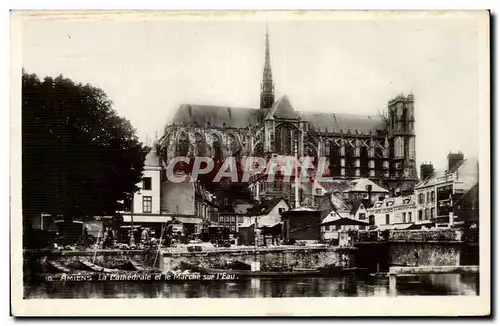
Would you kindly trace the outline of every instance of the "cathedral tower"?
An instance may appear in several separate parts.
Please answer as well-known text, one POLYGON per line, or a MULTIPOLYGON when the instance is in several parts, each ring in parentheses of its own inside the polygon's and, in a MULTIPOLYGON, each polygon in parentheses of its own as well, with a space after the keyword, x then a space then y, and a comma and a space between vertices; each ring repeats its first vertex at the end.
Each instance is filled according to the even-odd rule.
POLYGON ((398 96, 389 102, 389 130, 392 140, 391 149, 392 147, 392 156, 393 162, 391 168, 391 176, 396 179, 405 180, 415 180, 418 178, 416 170, 415 136, 414 125, 415 120, 414 115, 414 96, 410 94, 406 97, 402 95, 398 96))
POLYGON ((267 28, 266 29, 266 42, 265 57, 265 61, 263 73, 263 79, 261 84, 260 107, 262 109, 267 109, 271 108, 274 103, 274 86, 272 78, 272 74, 270 62, 269 42, 269 38, 267 28))

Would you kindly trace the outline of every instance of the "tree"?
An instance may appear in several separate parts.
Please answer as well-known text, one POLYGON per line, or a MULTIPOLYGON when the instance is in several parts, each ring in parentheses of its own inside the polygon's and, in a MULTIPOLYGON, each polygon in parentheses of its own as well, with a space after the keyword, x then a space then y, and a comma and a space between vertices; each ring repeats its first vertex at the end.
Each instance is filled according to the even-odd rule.
POLYGON ((117 211, 125 209, 122 202, 136 190, 134 185, 141 180, 145 156, 148 150, 138 139, 129 121, 117 115, 105 93, 100 89, 87 84, 76 83, 62 76, 56 78, 46 77, 42 82, 36 75, 28 74, 23 71, 22 86, 22 142, 23 216, 38 216, 42 213, 75 217, 81 217, 101 215, 115 215, 117 211))

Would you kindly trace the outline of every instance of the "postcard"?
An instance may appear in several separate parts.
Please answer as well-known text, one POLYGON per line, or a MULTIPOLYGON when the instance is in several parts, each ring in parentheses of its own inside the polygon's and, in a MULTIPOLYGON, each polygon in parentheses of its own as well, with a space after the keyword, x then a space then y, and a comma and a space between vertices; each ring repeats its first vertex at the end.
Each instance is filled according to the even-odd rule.
POLYGON ((489 11, 11 11, 11 295, 13 316, 485 316, 490 314, 490 138, 489 11))

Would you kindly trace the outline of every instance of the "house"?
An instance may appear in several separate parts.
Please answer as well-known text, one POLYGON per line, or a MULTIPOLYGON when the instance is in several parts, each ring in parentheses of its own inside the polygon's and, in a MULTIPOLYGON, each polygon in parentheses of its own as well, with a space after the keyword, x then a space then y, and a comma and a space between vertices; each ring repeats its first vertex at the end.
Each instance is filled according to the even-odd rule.
MULTIPOLYGON (((417 218, 417 223, 439 226, 447 226, 456 222, 461 223, 464 221, 458 215, 464 215, 476 214, 478 219, 477 211, 464 212, 462 207, 458 210, 459 205, 455 204, 478 184, 478 161, 474 158, 469 158, 465 159, 462 153, 450 153, 447 158, 448 162, 447 169, 442 172, 434 172, 430 173, 415 186, 417 218)), ((471 216, 464 218, 470 220, 471 216)))
POLYGON ((352 180, 349 188, 343 191, 344 198, 349 199, 352 201, 366 200, 367 199, 372 203, 385 197, 389 194, 389 191, 376 184, 370 180, 365 178, 352 180))
MULTIPOLYGON (((368 221, 368 211, 362 201, 359 201, 353 205, 350 215, 350 218, 356 220, 364 221, 368 221)), ((358 230, 360 228, 359 226, 357 226, 358 230)), ((361 228, 365 228, 363 227, 361 227, 361 228)))
POLYGON ((231 233, 238 233, 239 225, 250 221, 252 219, 248 214, 249 210, 253 208, 253 204, 247 201, 241 200, 235 200, 231 206, 227 206, 225 210, 219 212, 218 217, 218 225, 219 225, 225 228, 231 233))
POLYGON ((411 225, 415 223, 416 219, 415 213, 416 211, 416 206, 413 194, 409 196, 403 196, 386 198, 382 200, 375 202, 374 206, 368 209, 367 212, 369 219, 375 225, 379 226, 401 224, 406 224, 411 225))
POLYGON ((263 236, 270 235, 275 238, 279 235, 281 235, 281 230, 282 214, 290 209, 289 207, 283 198, 277 198, 260 202, 256 204, 248 210, 247 215, 244 222, 238 226, 238 232, 240 239, 240 244, 245 245, 257 245, 259 244, 266 245, 267 241, 263 236))
POLYGON ((278 198, 276 199, 266 200, 254 205, 253 207, 248 210, 248 215, 250 218, 251 222, 256 224, 256 228, 265 227, 271 227, 282 222, 281 217, 283 213, 289 210, 289 206, 288 205, 283 198, 278 198))
MULTIPOLYGON (((355 220, 363 221, 368 223, 368 211, 362 201, 358 201, 353 204, 350 209, 348 205, 337 196, 333 196, 332 198, 335 198, 336 204, 332 204, 334 209, 328 214, 322 218, 322 224, 332 221, 339 218, 349 218, 355 220)), ((367 228, 363 225, 322 225, 321 230, 322 238, 326 240, 335 239, 338 237, 338 230, 358 230, 367 228)))
MULTIPOLYGON (((211 215, 217 212, 217 206, 214 200, 214 196, 206 190, 200 183, 193 182, 188 178, 178 184, 161 177, 164 172, 159 156, 154 148, 146 155, 144 166, 144 171, 142 181, 136 185, 139 189, 134 195, 128 211, 122 213, 124 223, 129 223, 138 226, 149 227, 154 235, 159 237, 161 233, 161 229, 163 224, 174 220, 183 224, 186 230, 187 234, 196 233, 201 233, 202 225, 203 221, 209 219, 211 215)), ((176 177, 181 177, 184 172, 176 172, 176 177)))

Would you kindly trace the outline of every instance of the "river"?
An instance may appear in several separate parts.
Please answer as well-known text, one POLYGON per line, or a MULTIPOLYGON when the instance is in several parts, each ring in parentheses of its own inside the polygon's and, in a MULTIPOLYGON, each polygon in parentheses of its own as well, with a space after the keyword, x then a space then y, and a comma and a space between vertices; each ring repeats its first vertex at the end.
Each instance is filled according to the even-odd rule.
MULTIPOLYGON (((148 283, 127 282, 91 282, 83 283, 54 282, 35 285, 25 287, 25 298, 57 298, 61 299, 76 298, 218 298, 256 298, 279 297, 356 297, 389 296, 388 279, 378 279, 352 276, 350 277, 317 277, 282 279, 253 279, 223 282, 148 283)), ((479 275, 438 274, 432 275, 398 277, 397 286, 398 296, 411 295, 479 295, 479 275)))

